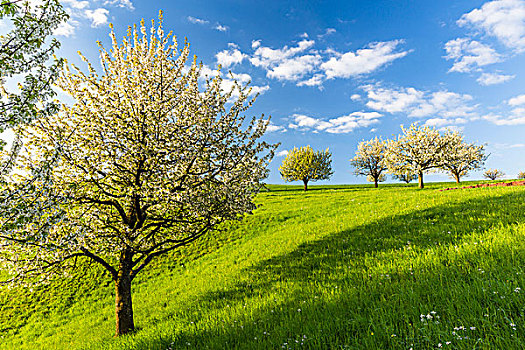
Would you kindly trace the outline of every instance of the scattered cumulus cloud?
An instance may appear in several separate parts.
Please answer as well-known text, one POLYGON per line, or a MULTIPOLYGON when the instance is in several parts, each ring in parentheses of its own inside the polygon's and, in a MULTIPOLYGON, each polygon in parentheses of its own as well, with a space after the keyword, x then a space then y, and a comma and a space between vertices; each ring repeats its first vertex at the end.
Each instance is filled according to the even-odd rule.
POLYGON ((353 101, 357 101, 361 100, 361 95, 357 94, 354 94, 350 96, 350 99, 353 101))
POLYGON ((322 74, 316 74, 309 79, 302 81, 299 82, 295 85, 300 86, 316 86, 321 87, 324 80, 324 75, 322 74))
MULTIPOLYGON (((496 125, 501 126, 525 125, 525 112, 520 115, 516 115, 514 112, 509 115, 495 114, 490 114, 483 116, 483 120, 484 119, 496 125)), ((515 112, 517 111, 512 111, 515 112)))
POLYGON ((214 28, 216 30, 222 32, 226 32, 229 28, 227 26, 219 24, 220 23, 217 23, 214 28))
POLYGON ((367 127, 379 123, 379 120, 382 116, 382 114, 375 112, 353 112, 352 114, 326 120, 316 118, 299 114, 295 114, 292 116, 293 122, 289 124, 288 128, 306 131, 312 130, 316 133, 321 131, 333 134, 349 133, 358 128, 367 127))
POLYGON ((404 41, 400 40, 392 40, 394 41, 372 43, 366 48, 360 49, 355 52, 347 52, 337 57, 333 57, 329 60, 321 65, 321 68, 325 73, 328 79, 337 78, 347 78, 370 73, 387 64, 399 58, 406 56, 409 51, 399 51, 395 49, 404 41))
MULTIPOLYGON (((401 51, 396 48, 404 41, 398 40, 372 43, 365 48, 352 52, 341 53, 331 48, 321 51, 314 49, 315 41, 303 36, 302 40, 291 46, 286 45, 280 48, 274 48, 263 46, 261 40, 253 40, 251 46, 254 51, 249 60, 252 65, 264 69, 268 78, 284 81, 293 81, 298 86, 313 86, 322 87, 323 82, 327 79, 340 78, 349 78, 373 72, 398 58, 404 57, 409 51, 401 51)), ((329 28, 324 35, 335 32, 329 28)))
MULTIPOLYGON (((266 131, 269 132, 285 132, 288 130, 284 127, 279 125, 276 125, 270 122, 270 123, 267 127, 266 131)), ((283 152, 287 152, 283 155, 285 155, 289 152, 285 151, 281 151, 280 153, 283 152)))
POLYGON ((61 0, 61 3, 69 16, 69 21, 62 23, 54 30, 53 35, 60 36, 70 37, 75 35, 77 29, 83 25, 87 20, 92 28, 96 28, 104 25, 108 23, 108 19, 113 8, 123 8, 132 11, 135 9, 132 0, 101 0, 97 2, 82 0, 61 0), (101 4, 106 7, 96 7, 97 3, 101 4))
POLYGON ((525 50, 525 1, 521 0, 498 0, 487 2, 477 9, 463 15, 457 22, 459 26, 468 26, 481 33, 494 37, 504 45, 516 51, 521 52, 525 50))
POLYGON ((249 56, 241 52, 235 44, 229 44, 230 48, 226 50, 221 51, 216 54, 217 63, 226 68, 240 63, 249 56))
POLYGON ((448 60, 454 60, 454 63, 448 72, 469 72, 480 67, 495 63, 501 61, 501 56, 495 50, 488 46, 477 41, 466 38, 457 38, 446 43, 445 48, 447 55, 444 57, 448 60))
POLYGON ((472 96, 465 94, 460 94, 444 90, 435 92, 422 91, 411 87, 407 88, 386 88, 379 85, 366 85, 361 87, 367 94, 367 101, 366 106, 374 110, 390 113, 403 113, 410 117, 427 118, 433 118, 428 121, 429 125, 438 126, 447 124, 463 124, 470 120, 478 118, 476 111, 476 106, 471 104, 472 96))
POLYGON ((516 75, 507 75, 495 73, 482 73, 480 77, 476 80, 480 85, 487 86, 491 85, 500 84, 513 79, 516 75))
POLYGON ((525 105, 525 94, 523 94, 512 98, 507 101, 508 105, 513 106, 525 105))
POLYGON ((68 6, 77 9, 84 9, 88 7, 89 7, 89 1, 71 0, 62 0, 62 4, 67 7, 68 6))
POLYGON ((286 157, 288 155, 289 151, 287 150, 283 150, 276 153, 277 158, 278 157, 286 157))
POLYGON ((333 34, 337 32, 336 29, 332 28, 327 28, 323 34, 320 34, 316 36, 318 37, 316 38, 321 39, 325 37, 333 34))
POLYGON ((91 19, 91 27, 98 27, 107 23, 109 12, 107 9, 103 8, 98 8, 94 10, 85 10, 85 15, 90 21, 91 19))
POLYGON ((105 0, 104 3, 104 5, 108 6, 114 6, 128 9, 128 10, 132 11, 135 9, 131 0, 105 0))
POLYGON ((296 81, 315 70, 321 61, 321 56, 317 54, 301 54, 314 45, 314 40, 301 40, 296 46, 291 47, 285 46, 279 49, 273 49, 269 47, 262 46, 260 41, 256 41, 252 42, 252 48, 256 49, 250 60, 253 65, 265 69, 267 77, 282 80, 296 81))
POLYGON ((62 23, 54 30, 53 35, 58 36, 63 36, 68 37, 72 36, 75 32, 76 27, 79 25, 79 22, 74 20, 69 20, 68 22, 64 22, 62 23))
POLYGON ((195 24, 204 25, 209 23, 209 21, 207 20, 202 19, 191 16, 187 16, 187 20, 191 23, 195 24))

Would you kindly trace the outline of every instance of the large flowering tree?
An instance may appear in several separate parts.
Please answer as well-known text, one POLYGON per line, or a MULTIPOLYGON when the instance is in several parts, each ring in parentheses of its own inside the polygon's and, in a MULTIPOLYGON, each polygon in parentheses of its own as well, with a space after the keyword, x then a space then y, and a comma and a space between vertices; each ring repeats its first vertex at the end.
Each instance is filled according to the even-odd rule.
POLYGON ((200 68, 195 59, 188 66, 189 44, 178 50, 175 36, 163 32, 161 15, 158 26, 152 25, 149 35, 143 22, 140 27, 131 27, 120 45, 111 30, 112 49, 108 51, 99 42, 101 74, 82 56, 88 67, 87 73, 74 66, 64 68, 57 85, 77 101, 70 106, 64 104, 60 113, 39 119, 24 127, 23 136, 28 142, 8 180, 11 194, 22 188, 32 195, 6 198, 6 202, 11 204, 10 211, 1 213, 0 254, 14 281, 30 276, 46 279, 73 265, 77 257, 85 257, 103 266, 114 280, 116 303, 116 335, 127 333, 134 329, 131 287, 135 277, 155 258, 189 243, 212 231, 225 220, 238 219, 255 208, 253 198, 267 174, 267 165, 273 155, 275 147, 259 140, 266 130, 269 120, 262 118, 246 119, 244 114, 254 101, 248 98, 249 88, 237 85, 228 92, 222 91, 220 75, 200 85, 200 68), (36 177, 32 175, 43 161, 53 165, 36 177))
POLYGON ((424 173, 431 171, 439 171, 443 165, 447 154, 450 150, 449 144, 450 144, 449 138, 445 137, 436 129, 414 123, 408 128, 402 127, 402 133, 397 139, 388 141, 384 158, 384 163, 390 173, 397 174, 417 174, 419 182, 419 188, 424 188, 424 173))
POLYGON ((377 137, 371 140, 359 143, 355 156, 350 161, 351 165, 355 168, 354 174, 366 176, 369 182, 374 182, 374 187, 378 188, 378 183, 387 180, 383 172, 387 170, 383 163, 384 155, 386 148, 386 142, 377 137))
POLYGON ((329 179, 333 173, 331 166, 331 154, 327 148, 325 151, 314 151, 309 145, 299 148, 295 147, 291 150, 288 153, 279 169, 282 178, 287 182, 296 181, 302 181, 304 186, 304 191, 308 190, 308 184, 310 181, 325 180, 329 179))

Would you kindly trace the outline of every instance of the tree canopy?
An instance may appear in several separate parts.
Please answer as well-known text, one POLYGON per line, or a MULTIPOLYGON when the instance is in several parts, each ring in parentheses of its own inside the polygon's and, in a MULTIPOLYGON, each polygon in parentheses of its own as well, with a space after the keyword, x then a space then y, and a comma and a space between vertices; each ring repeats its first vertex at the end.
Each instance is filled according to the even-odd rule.
POLYGON ((456 132, 447 132, 444 136, 448 141, 448 151, 445 156, 442 166, 442 169, 448 172, 454 178, 457 183, 460 183, 461 177, 466 176, 469 171, 482 168, 488 156, 484 155, 484 145, 477 145, 473 143, 465 143, 462 133, 456 132))
POLYGON ((287 182, 296 181, 302 181, 304 185, 304 189, 306 192, 308 188, 307 186, 310 181, 325 180, 329 179, 333 172, 331 166, 331 154, 327 148, 325 151, 314 151, 309 145, 299 148, 294 147, 287 155, 279 169, 282 178, 287 182))
POLYGON ((396 174, 401 173, 417 174, 420 188, 424 187, 423 177, 425 172, 432 171, 439 171, 449 150, 449 142, 447 138, 440 134, 438 130, 425 126, 419 126, 416 122, 408 128, 401 127, 402 133, 397 139, 388 141, 386 150, 384 163, 390 173, 396 174))
POLYGON ((386 142, 377 137, 371 140, 359 143, 355 157, 350 160, 351 165, 355 168, 354 174, 358 175, 367 176, 367 180, 374 183, 374 187, 378 188, 378 183, 387 180, 383 173, 387 169, 384 165, 384 157, 386 146, 386 142))
POLYGON ((239 219, 256 208, 253 199, 267 173, 267 165, 273 156, 275 147, 260 140, 269 122, 265 117, 247 119, 244 114, 255 100, 249 98, 250 88, 237 84, 229 91, 222 91, 220 74, 201 85, 200 67, 195 58, 188 66, 189 46, 187 42, 179 51, 176 38, 162 29, 162 13, 156 26, 153 22, 149 33, 143 21, 139 27, 130 27, 120 45, 111 29, 112 49, 107 51, 99 42, 102 73, 98 73, 85 57, 81 56, 87 65, 87 73, 73 65, 67 65, 60 75, 58 86, 74 98, 74 105, 62 105, 60 113, 43 117, 19 128, 28 144, 17 160, 15 170, 7 178, 11 194, 22 188, 31 194, 22 198, 6 197, 1 215, 0 246, 1 262, 11 270, 13 281, 36 275, 42 280, 62 273, 63 269, 74 265, 77 257, 85 257, 103 266, 109 273, 115 284, 116 308, 116 335, 134 330, 131 285, 133 279, 154 259, 213 231, 223 221, 239 219), (37 177, 31 175, 45 162, 54 164, 37 177))

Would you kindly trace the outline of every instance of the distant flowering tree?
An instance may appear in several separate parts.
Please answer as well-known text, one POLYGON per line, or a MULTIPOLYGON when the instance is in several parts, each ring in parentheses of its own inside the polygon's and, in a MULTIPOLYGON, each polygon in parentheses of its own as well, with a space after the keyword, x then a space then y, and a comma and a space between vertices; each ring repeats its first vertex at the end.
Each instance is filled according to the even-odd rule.
POLYGON ((371 140, 359 143, 355 157, 350 160, 351 165, 355 168, 354 174, 358 175, 367 176, 367 180, 374 183, 374 187, 377 188, 379 182, 385 181, 386 178, 383 173, 386 169, 383 161, 386 148, 386 142, 377 137, 371 140))
POLYGON ((522 171, 518 173, 517 178, 520 179, 525 179, 525 171, 522 171))
POLYGON ((325 151, 315 151, 309 146, 305 146, 300 148, 295 148, 288 152, 279 169, 282 178, 286 181, 302 181, 304 185, 304 191, 307 191, 307 186, 310 181, 325 180, 329 179, 333 172, 331 166, 331 154, 327 148, 325 151))
POLYGON ((446 171, 454 178, 457 183, 460 183, 460 178, 467 175, 469 171, 482 168, 488 156, 484 152, 484 145, 477 145, 473 143, 468 143, 464 142, 462 134, 456 131, 447 131, 444 136, 448 141, 448 152, 446 152, 441 168, 446 171))
POLYGON ((149 36, 143 21, 140 27, 129 28, 121 45, 111 30, 112 48, 109 52, 99 42, 102 75, 82 56, 88 67, 87 74, 74 66, 64 68, 57 85, 75 99, 74 105, 63 105, 60 113, 40 118, 18 129, 28 143, 17 159, 14 170, 6 180, 10 190, 2 194, 0 218, 0 261, 14 282, 27 277, 45 279, 63 274, 80 256, 98 263, 110 274, 115 286, 116 335, 134 331, 131 285, 134 278, 156 258, 210 233, 223 221, 239 219, 256 208, 253 199, 267 173, 267 166, 276 147, 260 141, 269 123, 267 119, 254 117, 248 122, 243 114, 255 101, 248 98, 250 90, 237 84, 228 92, 222 91, 220 75, 203 85, 199 84, 200 68, 195 58, 188 68, 189 43, 179 50, 174 36, 163 32, 161 14, 158 26, 153 24, 149 36), (54 165, 34 178, 34 170, 47 161, 54 165), (28 196, 8 196, 22 188, 28 196))
POLYGON ((425 172, 434 171, 438 171, 442 166, 447 153, 449 150, 449 139, 440 134, 437 129, 424 126, 419 126, 416 122, 408 128, 402 127, 402 134, 395 140, 388 140, 384 158, 384 163, 390 173, 395 174, 417 174, 419 181, 419 188, 423 188, 424 184, 423 177, 425 172))
POLYGON ((495 180, 500 178, 504 176, 505 174, 504 172, 498 169, 489 169, 485 171, 483 175, 484 177, 490 180, 495 180))
POLYGON ((419 178, 418 177, 416 174, 406 173, 400 173, 396 174, 393 174, 392 177, 397 180, 402 181, 408 184, 413 181, 419 178))

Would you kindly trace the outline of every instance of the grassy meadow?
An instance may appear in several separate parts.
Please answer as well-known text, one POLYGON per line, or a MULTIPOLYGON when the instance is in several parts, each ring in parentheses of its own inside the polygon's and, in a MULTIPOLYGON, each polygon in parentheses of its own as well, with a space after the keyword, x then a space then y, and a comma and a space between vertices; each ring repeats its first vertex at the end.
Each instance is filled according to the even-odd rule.
POLYGON ((242 221, 233 223, 199 241, 156 262, 134 281, 133 296, 136 334, 114 339, 114 305, 113 286, 108 276, 96 266, 84 264, 69 277, 43 288, 0 288, 0 349, 390 349, 525 349, 525 187, 492 187, 439 192, 440 188, 457 186, 451 183, 436 183, 420 191, 413 185, 382 185, 378 190, 367 186, 313 186, 305 193, 300 186, 271 186, 256 197, 259 209, 242 221))

